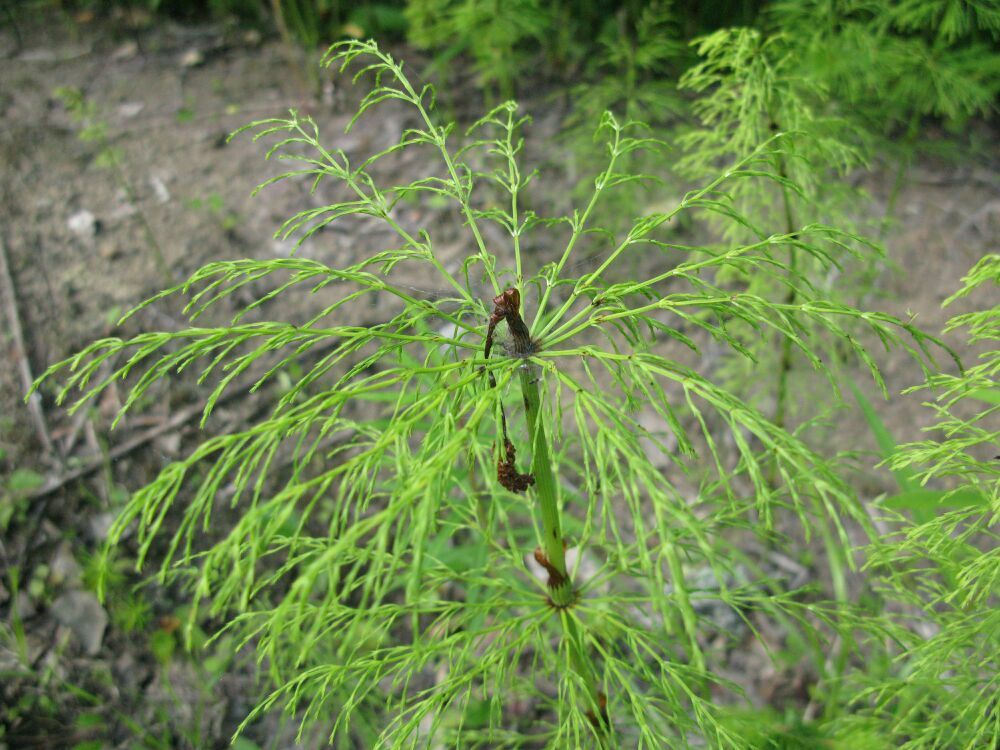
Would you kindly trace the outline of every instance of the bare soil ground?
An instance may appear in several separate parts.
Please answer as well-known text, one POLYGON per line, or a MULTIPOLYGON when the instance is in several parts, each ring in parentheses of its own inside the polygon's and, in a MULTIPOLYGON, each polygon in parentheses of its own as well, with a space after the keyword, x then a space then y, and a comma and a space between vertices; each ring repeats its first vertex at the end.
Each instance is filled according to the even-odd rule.
MULTIPOLYGON (((121 397, 113 391, 90 409, 70 417, 45 393, 34 416, 24 404, 25 379, 98 337, 184 325, 176 305, 158 303, 120 331, 114 324, 121 312, 211 260, 288 255, 290 243, 271 239, 275 227, 297 210, 330 199, 301 184, 284 183, 251 200, 251 189, 282 167, 262 161, 263 149, 245 136, 227 143, 226 135, 249 121, 297 108, 313 115, 330 140, 342 133, 356 94, 329 80, 320 99, 308 95, 283 46, 242 31, 162 25, 134 33, 113 24, 72 24, 57 18, 0 31, 0 239, 6 252, 10 289, 0 288, 5 310, 0 369, 0 474, 3 480, 0 597, 5 633, 0 645, 0 748, 67 747, 99 737, 106 747, 224 747, 256 696, 251 660, 216 649, 202 662, 170 657, 182 595, 156 586, 142 589, 148 611, 133 623, 127 611, 110 612, 91 595, 88 556, 98 546, 123 495, 138 488, 198 439, 196 412, 205 393, 181 378, 113 432, 108 429, 121 397), (80 126, 53 93, 57 87, 77 87, 107 127, 107 143, 80 140, 80 126), (120 173, 99 165, 107 144, 121 151, 120 173), (14 325, 20 327, 24 350, 19 349, 14 325)), ((974 262, 997 247, 1000 233, 1000 153, 985 162, 924 161, 910 171, 885 242, 896 268, 881 272, 873 305, 902 316, 913 313, 926 330, 937 332, 952 313, 939 308, 974 262)), ((307 245, 302 252, 332 265, 345 263, 379 240, 348 224, 307 245)), ((350 154, 393 143, 408 123, 390 108, 337 142, 350 154)), ((882 416, 900 440, 916 439, 930 415, 911 398, 894 400, 882 416)), ((222 403, 209 427, 218 431, 246 422, 258 408, 254 399, 222 403)), ((882 358, 888 384, 896 392, 920 380, 909 359, 894 353, 882 358)), ((458 234, 457 225, 415 206, 402 219, 415 226, 433 225, 441 247, 458 234)), ((845 450, 872 445, 861 418, 847 415, 834 432, 845 450)), ((290 735, 273 720, 252 726, 247 736, 261 746, 292 747, 290 735)), ((863 178, 873 197, 872 216, 883 213, 896 174, 877 171, 863 178)), ((557 107, 537 96, 533 135, 543 143, 559 123, 557 107)), ((885 473, 865 468, 859 481, 870 496, 887 489, 885 473)), ((795 675, 778 675, 770 689, 794 690, 795 675)), ((464 250, 456 241, 450 250, 457 258, 464 250)))

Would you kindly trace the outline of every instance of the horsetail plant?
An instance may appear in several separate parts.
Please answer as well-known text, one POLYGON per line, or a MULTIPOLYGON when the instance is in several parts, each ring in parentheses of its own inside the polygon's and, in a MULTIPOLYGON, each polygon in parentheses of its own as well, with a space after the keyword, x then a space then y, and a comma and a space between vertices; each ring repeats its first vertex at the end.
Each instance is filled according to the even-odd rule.
MULTIPOLYGON (((720 225, 731 241, 757 237, 761 226, 776 225, 795 239, 804 225, 836 219, 839 226, 846 225, 844 206, 853 207, 850 192, 839 177, 866 164, 864 132, 841 117, 831 116, 822 88, 801 74, 793 41, 780 34, 767 35, 753 28, 721 29, 694 42, 702 60, 684 73, 678 86, 700 94, 691 107, 700 124, 678 138, 685 151, 676 167, 690 178, 705 179, 717 172, 719 164, 737 161, 776 132, 784 133, 781 149, 772 149, 768 158, 757 159, 757 168, 769 172, 769 181, 746 181, 728 191, 741 215, 749 219, 748 224, 726 220, 720 225)), ((785 283, 780 274, 755 274, 747 280, 750 290, 762 296, 779 296, 792 305, 798 301, 797 278, 818 286, 828 298, 845 288, 857 293, 859 284, 844 283, 853 266, 872 265, 883 253, 876 244, 845 232, 839 252, 815 262, 791 244, 784 252, 790 283, 785 283)), ((779 427, 792 426, 789 380, 795 354, 791 338, 757 337, 751 332, 757 360, 773 357, 770 352, 778 352, 777 379, 757 387, 774 400, 774 421, 779 427)), ((734 362, 734 379, 745 381, 746 367, 734 362)), ((826 354, 835 357, 835 345, 826 354)))
MULTIPOLYGON (((1000 514, 1000 389, 996 384, 1000 369, 1000 303, 953 317, 946 329, 966 331, 970 344, 981 348, 979 361, 960 374, 935 374, 922 387, 934 396, 927 405, 936 413, 935 438, 901 445, 889 462, 895 471, 910 471, 922 486, 885 504, 914 511, 915 522, 887 518, 887 532, 872 545, 866 561, 886 599, 896 604, 888 618, 899 669, 884 675, 860 674, 859 704, 867 708, 851 721, 879 728, 882 744, 912 750, 953 747, 996 747, 1000 741, 1000 708, 995 700, 1000 682, 1000 610, 996 607, 1000 588, 1000 560, 997 528, 1000 514), (948 490, 931 490, 925 484, 951 481, 948 490)), ((944 303, 950 304, 977 291, 1000 289, 1000 254, 985 255, 965 277, 962 288, 944 303)))
POLYGON ((686 246, 673 241, 670 224, 685 212, 708 212, 749 228, 728 195, 746 180, 791 182, 759 167, 784 152, 786 137, 776 132, 668 211, 640 216, 619 237, 590 224, 596 207, 615 187, 640 178, 617 166, 653 143, 608 113, 600 121, 608 158, 584 206, 556 220, 527 209, 535 175, 522 169, 524 118, 510 101, 472 125, 459 149, 453 126, 435 122, 431 87, 414 88, 400 65, 370 41, 332 46, 323 63, 375 78, 350 125, 386 101, 403 103, 414 119, 397 144, 359 160, 322 145, 316 123, 297 112, 247 126, 257 139, 276 139, 267 153, 298 165, 263 184, 305 176, 316 187, 334 183, 346 198, 292 216, 278 234, 319 245, 329 224, 354 219, 371 237, 379 227, 394 238, 349 266, 335 267, 303 257, 214 262, 152 299, 187 294, 192 328, 98 341, 44 373, 38 384, 61 375, 60 401, 79 388, 78 407, 120 378, 139 372, 121 412, 131 410, 156 382, 199 365, 202 380, 216 379, 204 416, 243 373, 255 373, 257 390, 298 363, 302 372, 261 420, 239 431, 209 437, 134 495, 109 533, 114 546, 135 526, 139 565, 156 556, 161 578, 187 583, 198 611, 219 617, 255 649, 273 687, 240 728, 279 705, 340 747, 751 747, 759 730, 731 718, 743 688, 724 672, 727 645, 755 635, 765 622, 781 621, 813 650, 841 624, 820 592, 791 585, 737 539, 766 539, 769 549, 795 544, 788 520, 808 530, 821 519, 846 547, 871 527, 864 509, 831 464, 732 392, 699 372, 699 350, 712 340, 750 358, 744 327, 781 336, 838 386, 813 344, 820 331, 852 350, 881 385, 867 342, 905 347, 925 368, 931 339, 906 321, 827 300, 784 259, 789 248, 824 267, 852 236, 828 225, 788 228, 719 247, 686 246), (464 229, 469 254, 453 261, 430 234, 402 218, 401 204, 430 198, 452 205, 464 229), (416 181, 385 186, 379 177, 400 153, 421 148, 439 165, 416 181), (314 294, 320 309, 297 322, 268 320, 263 311, 300 290, 314 294), (757 295, 741 281, 756 274, 779 275, 795 301, 757 295), (655 256, 659 269, 645 279, 620 278, 619 260, 640 253, 655 256), (231 322, 197 327, 194 320, 236 306, 231 322), (430 274, 445 291, 430 296, 412 285, 430 274), (365 322, 375 298, 388 311, 381 322, 365 322))

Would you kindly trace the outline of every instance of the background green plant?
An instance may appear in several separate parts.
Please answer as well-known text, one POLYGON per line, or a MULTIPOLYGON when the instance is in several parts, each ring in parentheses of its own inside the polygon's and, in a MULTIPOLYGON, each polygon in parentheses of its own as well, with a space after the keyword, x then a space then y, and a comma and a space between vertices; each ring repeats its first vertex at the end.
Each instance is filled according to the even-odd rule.
MULTIPOLYGON (((1000 405, 1000 391, 996 386, 1000 363, 996 341, 1000 341, 1000 306, 955 316, 947 328, 966 332, 972 345, 985 346, 978 364, 959 375, 935 375, 925 385, 935 399, 927 404, 939 418, 933 427, 942 438, 903 445, 890 461, 894 470, 915 470, 921 484, 951 478, 951 489, 933 503, 918 495, 915 516, 923 522, 904 526, 883 539, 873 551, 869 565, 883 576, 888 595, 905 606, 903 615, 895 619, 899 627, 898 642, 910 647, 897 655, 905 680, 895 674, 867 689, 863 696, 874 701, 876 714, 890 728, 889 737, 903 748, 926 748, 960 744, 989 747, 1000 741, 996 703, 998 636, 997 599, 1000 570, 997 553, 997 523, 1000 518, 1000 472, 996 454, 1000 436, 996 418, 1000 405), (928 519, 917 514, 929 506, 934 514, 928 519)), ((1000 255, 986 255, 969 273, 962 288, 944 304, 949 304, 981 287, 991 290, 1000 288, 1000 255)))
MULTIPOLYGON (((738 281, 760 295, 783 298, 790 305, 798 301, 801 284, 813 285, 825 296, 856 304, 865 294, 857 270, 871 268, 883 251, 864 237, 844 234, 838 254, 816 260, 796 247, 802 225, 834 223, 846 230, 852 226, 847 217, 858 196, 844 185, 843 176, 865 164, 865 134, 850 123, 829 114, 826 98, 813 79, 802 76, 793 50, 783 35, 765 36, 752 28, 724 29, 695 41, 702 61, 686 70, 678 85, 701 95, 691 105, 699 123, 678 138, 685 152, 676 163, 677 172, 700 180, 739 160, 762 143, 775 139, 782 147, 770 150, 768 159, 757 160, 756 168, 768 173, 768 181, 742 183, 729 193, 741 220, 720 222, 723 240, 762 238, 765 226, 780 226, 791 240, 779 253, 789 270, 785 275, 756 273, 738 281)), ((751 367, 759 367, 763 359, 778 375, 762 382, 757 397, 773 401, 774 422, 782 427, 789 423, 789 411, 792 400, 790 379, 795 357, 791 338, 776 343, 772 337, 754 337, 747 345, 755 349, 751 367)), ((730 361, 727 376, 732 383, 748 381, 748 361, 730 361)), ((828 348, 825 357, 829 362, 839 359, 835 348, 828 348)), ((805 413, 799 420, 816 415, 805 413)))
POLYGON ((773 7, 773 22, 793 40, 807 76, 824 83, 841 100, 844 111, 869 123, 872 130, 887 135, 903 132, 911 139, 924 115, 936 115, 956 125, 964 124, 972 114, 994 112, 997 91, 996 72, 1000 61, 994 43, 1000 33, 1000 10, 994 2, 962 2, 951 0, 937 3, 908 0, 904 2, 854 2, 838 0, 808 0, 804 2, 776 2, 773 7))
MULTIPOLYGON (((880 593, 892 604, 884 613, 886 639, 879 644, 897 664, 894 670, 860 672, 856 679, 863 687, 856 698, 861 709, 850 722, 876 729, 885 744, 904 748, 993 747, 1000 739, 996 699, 998 638, 997 595, 1000 591, 996 528, 1000 511, 1000 469, 997 462, 1000 431, 996 426, 1000 400, 996 382, 1000 366, 1000 306, 958 315, 949 322, 947 329, 966 332, 970 343, 983 351, 978 364, 957 375, 936 374, 923 386, 934 399, 926 404, 939 418, 929 429, 941 437, 899 446, 887 462, 906 484, 919 484, 885 501, 884 508, 912 512, 915 523, 896 518, 886 519, 890 529, 867 552, 867 567, 878 582, 880 593)), ((1000 288, 1000 256, 987 255, 969 272, 961 289, 944 304, 948 305, 975 292, 1000 288)))
MULTIPOLYGON (((472 69, 488 101, 515 95, 517 82, 542 69, 551 80, 578 86, 575 96, 588 111, 611 109, 620 115, 648 121, 666 106, 677 106, 671 95, 681 70, 695 60, 681 51, 685 43, 720 29, 752 28, 768 39, 781 39, 788 68, 809 86, 832 95, 839 115, 882 137, 878 148, 906 161, 918 144, 920 125, 927 115, 942 119, 951 129, 961 128, 970 117, 995 113, 1000 64, 995 42, 1000 34, 1000 10, 992 0, 905 0, 790 0, 756 1, 718 0, 693 5, 668 2, 642 3, 635 0, 562 0, 558 2, 475 0, 390 0, 343 3, 336 0, 213 0, 208 4, 187 0, 81 0, 57 5, 64 11, 81 10, 157 13, 192 20, 206 17, 276 28, 289 43, 301 46, 307 53, 302 63, 306 76, 313 76, 313 53, 339 38, 371 36, 384 40, 404 38, 432 54, 431 72, 451 79, 458 70, 472 69)), ((16 8, 8 13, 16 24, 16 8)))
POLYGON ((138 564, 156 557, 162 580, 180 580, 192 593, 188 634, 204 611, 229 621, 223 630, 256 648, 275 687, 246 721, 280 704, 308 726, 319 723, 335 743, 408 748, 436 739, 465 746, 626 744, 642 747, 686 746, 697 741, 750 748, 761 734, 724 706, 739 699, 740 687, 721 675, 707 638, 736 638, 704 614, 707 602, 732 612, 754 632, 759 620, 779 621, 797 646, 825 664, 822 643, 834 633, 853 643, 846 604, 815 589, 789 589, 765 573, 765 559, 740 551, 733 538, 757 537, 771 549, 797 544, 786 523, 827 530, 846 547, 849 527, 871 531, 869 519, 835 465, 682 359, 712 340, 752 360, 746 329, 787 339, 836 388, 837 378, 814 349, 819 331, 842 343, 882 382, 858 330, 909 351, 923 367, 931 338, 903 320, 828 300, 781 251, 791 246, 822 270, 856 237, 831 226, 786 227, 723 246, 680 246, 665 231, 673 218, 692 212, 751 227, 730 193, 747 180, 794 189, 792 179, 769 168, 787 154, 783 136, 772 135, 667 211, 648 213, 617 235, 590 223, 604 195, 639 178, 618 165, 653 143, 607 113, 600 124, 609 150, 588 200, 567 217, 543 220, 529 208, 533 175, 521 163, 523 117, 512 102, 496 107, 460 139, 433 118, 433 89, 413 87, 399 64, 372 43, 349 42, 332 48, 325 61, 374 78, 354 120, 388 99, 411 106, 418 123, 396 145, 358 160, 322 144, 314 121, 296 113, 249 126, 294 167, 261 185, 296 177, 341 183, 353 197, 298 213, 277 234, 303 241, 343 217, 366 217, 391 229, 397 240, 343 269, 300 258, 214 262, 154 299, 185 293, 192 323, 241 289, 255 297, 227 322, 95 342, 42 377, 65 376, 59 399, 82 389, 78 407, 117 379, 136 374, 122 414, 170 372, 198 366, 203 382, 215 380, 204 417, 233 380, 277 352, 257 386, 296 363, 302 373, 262 422, 208 439, 134 495, 109 534, 113 546, 137 523, 138 564), (470 253, 457 268, 445 266, 429 233, 405 228, 394 215, 398 201, 444 198, 468 226, 470 253), (520 290, 534 346, 504 356, 482 357, 491 296, 509 287, 520 290), (503 424, 538 482, 525 499, 495 483, 503 424), (381 184, 378 169, 411 148, 438 154, 440 172, 406 184, 381 184), (316 295, 320 308, 307 320, 273 321, 264 314, 271 303, 301 290, 316 295), (662 257, 662 271, 646 278, 616 279, 608 271, 637 252, 662 257), (736 281, 769 274, 795 287, 795 299, 771 299, 736 281), (576 593, 533 573, 525 561, 537 543, 558 573, 570 575, 576 593), (358 325, 358 312, 375 292, 395 298, 395 311, 381 323, 358 325), (403 282, 429 272, 451 291, 428 299, 403 282), (218 527, 219 490, 231 485, 232 527, 218 527), (510 710, 519 701, 531 701, 540 720, 523 725, 510 710), (483 226, 492 222, 510 237, 504 248, 487 242, 483 226), (579 253, 602 259, 579 276, 570 272, 579 253), (575 565, 563 559, 562 535, 577 552, 575 565), (290 472, 272 469, 290 451, 290 472), (643 409, 655 417, 657 428, 639 421, 643 409))

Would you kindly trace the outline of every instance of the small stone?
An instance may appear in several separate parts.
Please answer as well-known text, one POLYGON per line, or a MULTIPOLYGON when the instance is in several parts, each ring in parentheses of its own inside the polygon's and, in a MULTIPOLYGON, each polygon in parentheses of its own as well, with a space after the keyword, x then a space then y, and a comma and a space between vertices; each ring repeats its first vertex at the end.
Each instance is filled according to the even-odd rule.
POLYGON ((295 246, 295 240, 286 240, 272 239, 270 244, 273 255, 279 258, 289 257, 294 254, 295 246))
POLYGON ((131 217, 138 213, 137 207, 131 203, 128 194, 122 189, 118 189, 115 194, 115 206, 105 216, 110 221, 117 222, 131 217))
POLYGON ((84 209, 77 212, 68 219, 67 226, 71 232, 82 239, 88 239, 94 237, 97 232, 97 221, 94 215, 89 211, 84 209))
POLYGON ((124 255, 124 251, 120 244, 109 237, 107 241, 99 242, 97 250, 98 255, 101 259, 111 261, 119 259, 124 255))
POLYGON ((115 61, 122 61, 130 59, 136 56, 139 50, 138 45, 134 40, 131 40, 126 42, 113 51, 110 58, 115 61))
POLYGON ((132 217, 138 213, 138 209, 132 203, 122 203, 117 206, 106 215, 109 220, 116 222, 132 217))
POLYGON ((328 80, 323 82, 321 89, 321 100, 324 105, 328 106, 332 106, 335 104, 336 94, 336 88, 332 80, 328 80))
POLYGON ((106 540, 111 527, 115 519, 115 514, 108 512, 104 512, 91 517, 88 522, 90 531, 94 539, 98 541, 102 541, 106 540))
POLYGON ((178 455, 180 451, 181 437, 180 432, 173 432, 160 436, 155 439, 154 444, 165 456, 172 458, 178 455))
POLYGON ((161 204, 164 204, 170 201, 171 196, 164 182, 158 177, 154 175, 149 178, 149 183, 153 191, 157 201, 161 204))
POLYGON ((191 68, 199 66, 205 62, 204 54, 196 48, 190 48, 183 53, 180 59, 181 66, 187 68, 191 68))
POLYGON ((19 61, 31 63, 46 63, 65 62, 85 56, 90 52, 89 48, 82 45, 65 45, 58 48, 37 48, 24 50, 16 57, 19 61))
POLYGON ((94 656, 99 652, 108 620, 107 614, 94 594, 79 589, 62 594, 52 603, 51 611, 57 621, 68 629, 79 642, 88 656, 94 656))
POLYGON ((35 616, 37 612, 34 602, 28 592, 22 590, 17 593, 16 604, 18 617, 22 620, 29 619, 35 616))
POLYGON ((73 556, 71 546, 68 542, 62 542, 50 564, 49 582, 54 585, 78 584, 82 577, 82 568, 73 556))
POLYGON ((138 115, 143 110, 146 105, 142 102, 126 102, 121 104, 117 108, 117 114, 123 119, 131 119, 138 115))

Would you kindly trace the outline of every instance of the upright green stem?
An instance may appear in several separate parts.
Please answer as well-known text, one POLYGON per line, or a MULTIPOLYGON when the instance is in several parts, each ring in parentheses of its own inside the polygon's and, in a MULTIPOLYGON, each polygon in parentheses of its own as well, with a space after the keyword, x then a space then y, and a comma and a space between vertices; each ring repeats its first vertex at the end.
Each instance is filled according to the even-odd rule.
MULTIPOLYGON (((836 599, 838 603, 845 604, 848 600, 844 575, 844 566, 846 562, 843 551, 833 538, 825 522, 821 521, 817 525, 829 558, 831 575, 836 599)), ((782 339, 781 356, 778 373, 777 396, 774 424, 782 430, 786 429, 788 394, 788 382, 793 363, 792 340, 787 336, 782 339)), ((796 247, 789 245, 788 274, 790 285, 784 302, 789 305, 795 304, 797 297, 794 285, 798 269, 796 247)), ((838 684, 844 668, 848 651, 848 645, 842 642, 834 661, 833 678, 829 680, 834 691, 839 690, 838 684)), ((795 236, 795 222, 788 187, 782 186, 785 225, 787 233, 791 236, 795 236)), ((777 483, 777 461, 772 462, 769 483, 773 488, 777 483)), ((788 179, 785 160, 779 156, 778 168, 782 179, 788 179)))
POLYGON ((588 697, 588 710, 603 741, 609 740, 604 713, 604 700, 593 664, 586 650, 584 633, 578 620, 568 609, 576 602, 577 594, 567 568, 558 501, 558 493, 542 417, 536 366, 520 367, 520 381, 529 430, 532 437, 532 472, 535 478, 535 487, 543 528, 542 549, 550 569, 549 596, 553 607, 559 612, 564 642, 568 650, 570 665, 585 685, 588 697))
MULTIPOLYGON (((792 359, 793 355, 791 339, 786 335, 782 340, 780 365, 779 366, 774 424, 784 430, 787 417, 788 385, 789 376, 792 366, 792 359)), ((797 296, 795 290, 795 278, 798 272, 796 247, 789 245, 788 270, 789 288, 784 302, 789 305, 794 304, 797 296)), ((791 236, 796 236, 796 230, 789 192, 787 186, 782 186, 786 231, 791 236)), ((779 174, 784 179, 788 179, 784 159, 779 157, 779 174)))
POLYGON ((907 174, 912 164, 915 138, 919 131, 920 117, 915 110, 907 124, 906 130, 902 140, 904 151, 899 160, 896 173, 886 206, 885 214, 882 220, 878 237, 879 241, 883 241, 890 227, 898 199, 907 180, 907 174))
POLYGON ((542 548, 549 563, 562 578, 561 584, 551 589, 552 602, 557 607, 566 607, 573 603, 575 593, 567 570, 558 503, 558 493, 552 469, 545 430, 540 415, 540 397, 536 379, 537 368, 531 366, 520 369, 520 382, 529 429, 532 439, 532 472, 535 478, 536 495, 538 500, 543 528, 542 548))

